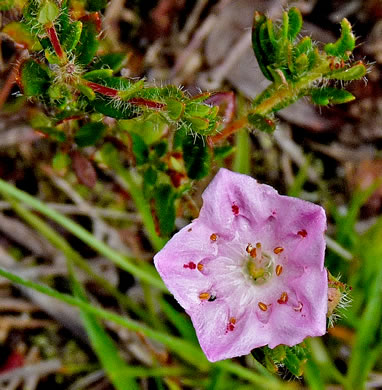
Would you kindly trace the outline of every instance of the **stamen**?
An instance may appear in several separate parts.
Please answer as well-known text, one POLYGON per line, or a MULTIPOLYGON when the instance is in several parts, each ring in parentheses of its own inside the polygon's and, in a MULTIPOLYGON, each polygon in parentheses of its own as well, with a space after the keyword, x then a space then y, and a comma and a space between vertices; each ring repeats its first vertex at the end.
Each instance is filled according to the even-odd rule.
POLYGON ((232 207, 232 211, 234 215, 238 215, 239 213, 239 207, 235 204, 233 204, 232 207))
POLYGON ((211 302, 215 301, 217 297, 215 295, 211 295, 209 299, 207 300, 210 302, 211 302))
POLYGON ((246 248, 247 253, 250 253, 253 248, 254 247, 250 244, 248 244, 246 248))
POLYGON ((284 248, 280 247, 275 247, 277 248, 274 248, 273 252, 276 254, 281 254, 279 253, 283 252, 284 248))
POLYGON ((301 229, 303 230, 300 230, 297 234, 301 236, 303 238, 305 238, 307 235, 307 231, 305 229, 301 229))
POLYGON ((236 323, 236 318, 235 317, 231 317, 229 321, 231 324, 235 325, 236 323))
POLYGON ((301 303, 299 300, 299 303, 297 307, 293 307, 293 309, 297 312, 301 312, 303 307, 302 301, 301 303))
POLYGON ((257 243, 256 244, 256 248, 255 257, 257 256, 261 261, 262 257, 262 246, 260 242, 259 242, 257 243))
POLYGON ((201 271, 204 269, 204 265, 202 263, 198 263, 197 268, 200 272, 201 271))
POLYGON ((204 292, 199 294, 199 299, 202 300, 209 300, 211 296, 208 292, 204 292))
POLYGON ((280 276, 283 270, 283 267, 281 265, 277 265, 275 271, 277 276, 280 276))
POLYGON ((280 304, 286 304, 288 301, 288 294, 285 292, 284 291, 281 295, 280 299, 279 299, 276 301, 280 304))
POLYGON ((268 307, 265 303, 259 302, 258 304, 259 308, 263 311, 267 311, 268 307))
POLYGON ((214 233, 212 235, 211 233, 210 240, 212 241, 216 241, 218 237, 218 235, 214 233))

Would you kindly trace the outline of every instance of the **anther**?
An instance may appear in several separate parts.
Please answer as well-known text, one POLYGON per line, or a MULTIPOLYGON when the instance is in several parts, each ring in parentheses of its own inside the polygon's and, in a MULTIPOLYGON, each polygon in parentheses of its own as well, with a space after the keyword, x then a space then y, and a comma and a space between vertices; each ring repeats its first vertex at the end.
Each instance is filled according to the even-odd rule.
POLYGON ((230 323, 234 325, 236 324, 236 318, 235 317, 231 317, 229 320, 230 323))
POLYGON ((283 270, 283 267, 281 265, 277 265, 275 271, 277 276, 280 276, 283 270))
POLYGON ((297 312, 301 312, 303 307, 303 306, 302 302, 299 302, 298 306, 292 308, 297 312))
POLYGON ((206 300, 210 299, 211 295, 207 292, 204 292, 199 294, 199 299, 202 300, 206 300))
POLYGON ((265 303, 259 302, 258 304, 259 308, 263 311, 267 311, 268 307, 265 303))
POLYGON ((227 326, 227 332, 229 331, 233 331, 235 329, 236 319, 237 318, 231 317, 229 320, 229 322, 227 326))
POLYGON ((307 231, 305 229, 301 229, 303 230, 300 230, 297 234, 304 238, 307 236, 307 231))
POLYGON ((253 248, 254 247, 250 244, 248 244, 246 248, 247 253, 250 253, 253 248))
POLYGON ((198 263, 197 268, 200 272, 201 271, 204 269, 204 265, 202 263, 198 263))
POLYGON ((218 237, 218 235, 214 233, 210 235, 210 240, 212 241, 216 241, 218 237))
POLYGON ((275 247, 273 251, 275 254, 279 254, 284 251, 284 248, 280 247, 276 247, 276 249, 275 247))
POLYGON ((280 304, 286 304, 288 301, 288 294, 285 292, 284 291, 281 295, 280 299, 279 299, 276 301, 280 304))

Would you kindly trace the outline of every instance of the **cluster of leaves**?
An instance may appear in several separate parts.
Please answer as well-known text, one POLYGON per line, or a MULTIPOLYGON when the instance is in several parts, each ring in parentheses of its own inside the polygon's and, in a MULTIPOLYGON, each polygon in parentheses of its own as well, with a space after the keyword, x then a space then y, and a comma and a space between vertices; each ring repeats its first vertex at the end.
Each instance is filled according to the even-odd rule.
POLYGON ((308 356, 306 345, 303 343, 292 347, 281 345, 273 349, 266 347, 259 349, 253 350, 252 353, 256 360, 260 361, 271 373, 279 373, 284 367, 292 374, 297 377, 302 376, 308 356))
MULTIPOLYGON (((180 197, 189 186, 190 180, 199 179, 208 174, 213 150, 206 145, 205 137, 218 131, 223 119, 218 113, 220 107, 209 103, 210 92, 191 97, 179 88, 172 86, 149 86, 142 80, 135 81, 117 75, 127 62, 127 54, 119 52, 102 53, 100 42, 101 26, 100 10, 105 7, 106 1, 90 1, 73 5, 67 0, 59 2, 52 0, 28 0, 24 6, 22 21, 9 23, 2 31, 29 50, 30 57, 20 65, 18 81, 22 94, 31 100, 43 103, 42 109, 33 111, 30 122, 33 128, 59 143, 59 151, 54 160, 54 167, 61 170, 71 166, 89 167, 90 162, 86 161, 81 149, 90 146, 99 147, 104 146, 100 155, 106 162, 105 152, 112 150, 111 145, 122 152, 119 157, 138 167, 144 179, 144 192, 158 220, 158 228, 161 235, 167 235, 174 229, 175 211, 175 200, 180 197)), ((95 184, 94 175, 89 179, 80 174, 79 180, 90 186, 95 184)), ((227 148, 222 151, 227 155, 227 148)), ((222 153, 218 147, 217 154, 222 153)))
POLYGON ((319 50, 316 43, 308 36, 299 39, 299 34, 303 23, 300 11, 293 7, 288 12, 284 12, 282 23, 275 26, 272 21, 260 12, 255 12, 252 33, 252 45, 261 70, 265 77, 273 83, 254 99, 252 110, 248 117, 249 122, 254 126, 268 132, 274 130, 275 124, 273 120, 275 112, 291 104, 303 96, 308 96, 316 104, 320 105, 339 104, 348 102, 354 99, 353 95, 342 88, 344 82, 356 80, 363 78, 367 71, 366 66, 360 61, 352 63, 352 53, 355 47, 355 38, 350 24, 346 18, 341 21, 341 37, 334 43, 329 43, 324 46, 323 50, 319 50), (341 88, 335 88, 336 81, 341 83, 341 88))
MULTIPOLYGON (((123 168, 124 160, 138 167, 144 180, 144 194, 152 209, 158 232, 166 237, 174 228, 176 200, 189 189, 191 180, 200 179, 209 174, 212 158, 224 158, 234 150, 230 146, 217 147, 207 141, 218 135, 224 126, 222 101, 208 93, 191 97, 175 86, 150 86, 143 80, 134 81, 118 75, 128 59, 126 53, 116 52, 103 53, 100 45, 101 23, 100 11, 106 6, 106 0, 90 0, 71 4, 69 0, 27 0, 23 9, 23 21, 9 23, 2 31, 29 50, 31 56, 21 64, 18 80, 21 91, 28 98, 43 103, 41 110, 32 112, 31 124, 35 129, 57 141, 60 149, 54 160, 54 167, 60 169, 70 167, 92 167, 80 150, 86 147, 101 147, 100 162, 115 161, 110 169, 123 168), (114 158, 107 158, 107 152, 115 156, 115 148, 119 153, 117 166, 114 158)), ((351 80, 363 77, 367 68, 361 63, 350 65, 349 59, 356 42, 346 19, 342 23, 342 35, 336 43, 326 45, 323 52, 319 51, 308 36, 296 41, 302 25, 301 13, 292 7, 284 16, 282 25, 274 26, 271 20, 259 13, 255 14, 253 32, 253 47, 263 73, 273 83, 256 98, 245 123, 266 131, 274 130, 273 114, 303 96, 308 94, 316 104, 342 103, 354 99, 349 92, 327 86, 316 86, 326 80, 351 80)), ((90 180, 85 178, 82 182, 91 186, 96 182, 94 173, 90 180)))

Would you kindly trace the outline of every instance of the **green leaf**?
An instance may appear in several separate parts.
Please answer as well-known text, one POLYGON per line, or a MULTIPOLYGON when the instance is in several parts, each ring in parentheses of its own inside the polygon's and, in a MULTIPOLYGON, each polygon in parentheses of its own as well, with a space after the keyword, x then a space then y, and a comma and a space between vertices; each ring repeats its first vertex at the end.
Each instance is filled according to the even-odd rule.
POLYGON ((53 139, 59 142, 65 142, 67 138, 66 134, 62 131, 55 128, 47 127, 39 127, 37 130, 45 134, 50 136, 53 139))
POLYGON ((52 162, 52 166, 54 170, 59 171, 66 169, 69 166, 71 162, 71 160, 68 154, 60 152, 59 152, 55 154, 55 155, 52 162))
MULTIPOLYGON (((82 320, 91 344, 94 351, 102 365, 108 377, 117 390, 135 389, 138 390, 138 387, 135 381, 129 374, 127 369, 128 367, 125 361, 121 357, 118 350, 110 337, 106 332, 94 314, 91 314, 81 309, 81 314, 82 320)), ((69 275, 71 280, 73 293, 76 298, 84 302, 89 303, 84 289, 77 279, 73 268, 71 259, 68 257, 68 265, 69 275)))
POLYGON ((42 49, 42 47, 36 36, 32 34, 24 23, 18 22, 13 22, 6 24, 2 31, 4 33, 11 37, 14 41, 24 46, 31 51, 38 51, 42 49))
POLYGON ((330 73, 329 75, 325 76, 326 77, 330 79, 340 80, 347 81, 358 80, 365 76, 367 72, 367 69, 365 65, 361 62, 358 63, 350 67, 345 69, 341 69, 330 73))
POLYGON ((39 23, 43 24, 44 25, 54 22, 55 20, 58 16, 60 12, 59 8, 55 3, 50 1, 46 1, 42 6, 39 11, 37 19, 39 23))
POLYGON ((304 366, 307 360, 306 356, 306 352, 304 348, 299 345, 292 347, 286 347, 286 356, 283 362, 289 371, 295 376, 300 377, 303 373, 304 366))
POLYGON ((43 67, 43 66, 32 60, 28 60, 23 63, 21 70, 21 78, 23 89, 24 94, 29 97, 34 96, 44 95, 44 94, 49 86, 50 79, 48 73, 43 67))
POLYGON ((288 40, 292 42, 297 36, 300 31, 302 27, 303 20, 302 19, 301 13, 296 7, 292 7, 288 12, 288 25, 287 36, 288 40))
POLYGON ((172 120, 177 121, 180 119, 184 112, 185 108, 185 104, 182 102, 178 100, 173 98, 168 98, 170 99, 166 99, 167 111, 168 117, 172 120))
POLYGON ((70 28, 67 30, 69 30, 64 36, 62 39, 62 45, 66 52, 70 52, 75 49, 80 40, 82 33, 83 24, 79 21, 75 21, 70 24, 70 28))
POLYGON ((131 132, 130 134, 132 142, 132 149, 136 162, 137 166, 145 164, 148 160, 148 155, 149 153, 148 148, 145 142, 144 141, 138 134, 131 132))
POLYGON ((96 97, 94 100, 90 101, 90 103, 96 111, 110 117, 118 119, 130 119, 136 115, 136 109, 132 108, 130 104, 120 104, 120 102, 109 98, 100 97, 96 97))
POLYGON ((195 138, 187 134, 183 140, 183 157, 188 176, 189 178, 198 180, 206 176, 209 172, 211 162, 211 158, 210 153, 204 139, 201 137, 197 137, 195 138))
POLYGON ((276 126, 275 122, 273 120, 258 114, 249 114, 248 116, 248 120, 251 125, 255 127, 255 128, 268 133, 272 133, 275 130, 276 126))
POLYGON ((79 147, 85 147, 93 145, 99 140, 100 140, 107 128, 107 126, 101 122, 91 122, 86 124, 79 129, 75 135, 75 141, 79 147))
POLYGON ((260 31, 266 28, 266 23, 267 19, 265 15, 259 12, 255 12, 254 17, 252 31, 252 46, 257 60, 260 68, 262 72, 266 78, 272 81, 272 76, 267 68, 267 66, 270 62, 267 57, 267 53, 263 51, 264 42, 263 44, 260 39, 264 40, 264 37, 260 38, 260 31))
POLYGON ((214 157, 217 159, 224 159, 231 155, 233 152, 234 154, 235 148, 231 145, 225 145, 223 146, 215 147, 214 150, 214 157))
POLYGON ((336 104, 340 104, 349 102, 355 99, 354 95, 349 92, 345 90, 328 87, 321 87, 323 88, 311 89, 311 95, 312 101, 316 104, 321 105, 336 104))
POLYGON ((84 65, 88 65, 93 59, 98 49, 98 45, 99 43, 97 37, 97 32, 95 24, 92 22, 88 21, 83 23, 82 31, 79 42, 75 49, 75 53, 78 63, 84 65))
POLYGON ((154 196, 153 194, 155 215, 157 216, 159 225, 160 235, 165 236, 169 235, 174 230, 175 226, 175 207, 174 203, 175 201, 176 195, 171 185, 167 184, 159 184, 154 190, 154 196))
POLYGON ((113 70, 113 72, 118 72, 124 66, 126 62, 128 57, 126 53, 125 52, 117 53, 119 52, 115 53, 110 53, 103 55, 99 56, 95 61, 94 66, 93 64, 92 69, 95 69, 108 68, 113 70))
POLYGON ((110 78, 113 74, 113 70, 111 69, 97 69, 86 73, 82 76, 85 80, 92 81, 96 81, 101 80, 106 78, 110 78))
POLYGON ((7 11, 11 9, 14 5, 14 0, 0 0, 0 11, 7 11))
POLYGON ((95 12, 103 9, 106 7, 108 0, 88 0, 87 3, 86 8, 88 11, 95 12))
POLYGON ((345 18, 341 21, 341 35, 339 39, 334 43, 329 43, 325 45, 324 49, 327 54, 347 60, 349 56, 355 47, 355 39, 351 26, 350 22, 345 18))

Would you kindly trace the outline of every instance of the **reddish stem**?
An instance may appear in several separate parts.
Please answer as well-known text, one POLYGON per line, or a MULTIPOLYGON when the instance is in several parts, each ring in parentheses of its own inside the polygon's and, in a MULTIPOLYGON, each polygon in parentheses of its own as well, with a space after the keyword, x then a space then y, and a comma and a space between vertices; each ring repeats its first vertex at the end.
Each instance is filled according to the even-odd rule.
POLYGON ((166 104, 158 102, 157 102, 143 98, 137 97, 138 98, 133 98, 128 100, 128 104, 129 103, 137 105, 141 105, 145 106, 149 108, 159 109, 163 109, 166 105, 166 104))
POLYGON ((248 124, 248 119, 245 117, 243 118, 235 121, 224 128, 222 132, 215 135, 207 138, 208 145, 212 146, 218 142, 226 138, 240 129, 244 127, 248 124))
POLYGON ((94 91, 103 95, 111 97, 115 97, 119 95, 118 94, 119 91, 113 88, 111 88, 92 82, 87 82, 86 85, 94 91))
POLYGON ((51 25, 46 26, 46 31, 48 35, 50 41, 53 47, 55 52, 59 58, 63 58, 64 56, 64 52, 61 46, 57 33, 53 24, 49 24, 51 25))
MULTIPOLYGON (((19 83, 20 82, 19 78, 20 78, 19 74, 21 65, 22 65, 23 61, 27 55, 28 53, 27 51, 23 51, 17 53, 14 67, 13 67, 8 76, 0 91, 0 110, 6 101, 13 86, 15 82, 19 83)), ((21 82, 20 84, 20 88, 22 88, 21 82)))

